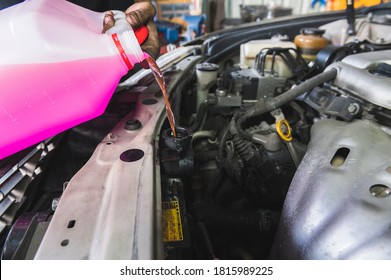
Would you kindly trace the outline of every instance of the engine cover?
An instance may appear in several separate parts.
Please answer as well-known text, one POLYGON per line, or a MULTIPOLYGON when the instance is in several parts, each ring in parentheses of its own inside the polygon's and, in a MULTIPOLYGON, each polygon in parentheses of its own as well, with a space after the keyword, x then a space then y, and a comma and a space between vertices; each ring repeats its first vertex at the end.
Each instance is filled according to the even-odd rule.
POLYGON ((347 57, 340 62, 334 63, 328 67, 331 68, 338 68, 338 74, 334 82, 335 85, 343 89, 364 100, 384 108, 391 110, 391 96, 389 93, 391 86, 391 78, 388 76, 380 75, 376 73, 376 69, 380 64, 391 65, 391 50, 381 51, 371 52, 353 55, 347 57))
POLYGON ((378 126, 370 122, 358 121, 351 123, 329 120, 321 120, 314 125, 311 132, 311 140, 307 153, 300 164, 292 182, 285 202, 278 231, 273 248, 271 257, 275 259, 391 259, 391 138, 378 126))

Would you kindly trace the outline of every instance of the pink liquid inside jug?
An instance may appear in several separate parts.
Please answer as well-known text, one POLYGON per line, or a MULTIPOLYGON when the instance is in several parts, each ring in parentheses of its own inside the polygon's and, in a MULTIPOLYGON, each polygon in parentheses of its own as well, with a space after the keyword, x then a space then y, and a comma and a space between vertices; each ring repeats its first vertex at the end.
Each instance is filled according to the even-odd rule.
POLYGON ((0 11, 0 33, 5 43, 0 44, 0 126, 1 130, 0 143, 0 159, 1 159, 97 116, 103 113, 121 77, 136 63, 146 58, 139 45, 147 36, 146 28, 136 35, 127 23, 123 13, 116 12, 116 25, 112 30, 115 34, 101 34, 104 13, 97 13, 62 0, 30 0, 0 11))

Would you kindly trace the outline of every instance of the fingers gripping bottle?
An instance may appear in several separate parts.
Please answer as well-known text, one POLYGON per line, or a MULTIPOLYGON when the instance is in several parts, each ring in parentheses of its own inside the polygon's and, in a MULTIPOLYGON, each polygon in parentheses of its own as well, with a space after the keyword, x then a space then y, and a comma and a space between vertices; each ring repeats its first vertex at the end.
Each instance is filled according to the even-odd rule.
POLYGON ((91 119, 103 113, 121 77, 138 62, 144 60, 145 56, 140 47, 149 34, 146 26, 134 31, 127 22, 124 12, 114 11, 115 26, 109 30, 110 34, 102 34, 104 13, 97 13, 63 0, 29 0, 0 11, 0 33, 2 38, 0 46, 0 159, 26 148, 76 125, 91 119))

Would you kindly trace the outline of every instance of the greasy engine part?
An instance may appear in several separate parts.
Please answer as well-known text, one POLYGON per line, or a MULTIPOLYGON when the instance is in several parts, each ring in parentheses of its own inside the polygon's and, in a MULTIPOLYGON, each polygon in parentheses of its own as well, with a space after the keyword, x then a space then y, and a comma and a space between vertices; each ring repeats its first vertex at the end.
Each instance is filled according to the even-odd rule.
MULTIPOLYGON (((242 101, 252 101, 257 100, 261 98, 269 98, 274 97, 276 93, 284 91, 287 86, 287 79, 283 77, 275 77, 268 75, 261 74, 258 70, 254 69, 240 69, 231 73, 231 78, 234 84, 233 91, 233 95, 242 97, 242 101)), ((219 100, 218 105, 223 105, 223 96, 219 96, 218 99, 219 100)), ((240 106, 241 102, 237 104, 240 106)), ((229 96, 224 98, 230 98, 229 96)))
MULTIPOLYGON (((252 68, 246 68, 242 65, 245 68, 237 68, 229 69, 218 78, 217 83, 217 89, 215 94, 216 106, 221 107, 239 107, 244 102, 251 102, 262 99, 271 98, 286 91, 289 87, 288 78, 292 78, 299 80, 307 74, 308 70, 306 63, 296 49, 292 48, 271 47, 263 48, 256 54, 254 63, 250 63, 251 54, 254 50, 267 44, 260 41, 250 42, 241 47, 241 63, 245 63, 252 64, 252 68)), ((277 42, 273 45, 285 44, 288 42, 277 42)))
POLYGON ((188 209, 191 220, 191 239, 196 258, 205 259, 239 259, 266 258, 271 247, 279 217, 279 210, 276 211, 266 210, 244 196, 240 186, 236 184, 225 174, 224 170, 216 171, 213 167, 212 161, 207 162, 198 162, 198 167, 191 179, 190 189, 186 188, 190 204, 188 209))
POLYGON ((332 120, 321 120, 314 125, 311 132, 311 140, 308 150, 299 167, 292 182, 285 202, 279 227, 271 257, 281 259, 391 259, 390 219, 391 203, 391 178, 390 174, 391 142, 390 137, 378 125, 365 121, 356 121, 349 123, 332 120))
POLYGON ((232 118, 230 130, 232 135, 239 135, 247 140, 251 140, 253 136, 249 133, 244 131, 241 126, 247 120, 253 117, 258 116, 276 109, 293 100, 300 95, 324 83, 334 79, 337 75, 337 69, 330 68, 329 70, 310 79, 304 82, 284 93, 271 99, 262 99, 255 103, 253 107, 246 109, 245 113, 238 113, 232 118))
POLYGON ((338 117, 343 120, 350 121, 357 117, 362 113, 363 109, 363 104, 356 99, 346 96, 341 96, 328 89, 317 87, 303 97, 303 101, 313 108, 321 114, 336 117, 338 117))
POLYGON ((255 145, 248 143, 243 143, 235 137, 232 139, 235 149, 227 147, 227 156, 225 162, 225 166, 227 173, 239 183, 243 191, 255 202, 259 205, 268 209, 277 209, 281 208, 290 184, 296 169, 288 149, 286 145, 280 144, 279 149, 274 151, 266 149, 264 145, 255 145))

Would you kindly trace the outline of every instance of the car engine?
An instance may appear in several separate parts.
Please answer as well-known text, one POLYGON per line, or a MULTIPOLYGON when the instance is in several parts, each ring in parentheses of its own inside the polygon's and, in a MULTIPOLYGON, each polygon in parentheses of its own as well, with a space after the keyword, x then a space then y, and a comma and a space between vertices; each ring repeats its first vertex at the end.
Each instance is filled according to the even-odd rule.
POLYGON ((391 28, 388 15, 374 13, 357 19, 357 36, 336 34, 336 29, 346 33, 346 22, 334 15, 315 20, 299 19, 294 22, 278 19, 273 22, 207 37, 190 43, 161 57, 158 62, 164 73, 176 123, 177 137, 173 137, 164 114, 164 102, 159 89, 148 70, 140 70, 121 83, 104 115, 0 162, 1 210, 1 230, 3 237, 3 259, 391 259, 391 28), (299 34, 320 37, 328 43, 320 48, 295 44, 293 38, 299 34))

